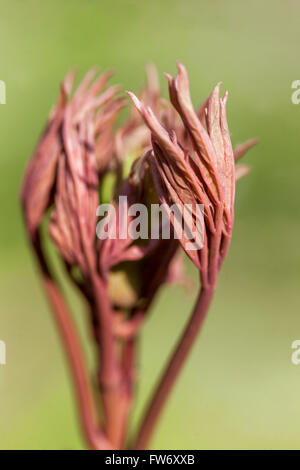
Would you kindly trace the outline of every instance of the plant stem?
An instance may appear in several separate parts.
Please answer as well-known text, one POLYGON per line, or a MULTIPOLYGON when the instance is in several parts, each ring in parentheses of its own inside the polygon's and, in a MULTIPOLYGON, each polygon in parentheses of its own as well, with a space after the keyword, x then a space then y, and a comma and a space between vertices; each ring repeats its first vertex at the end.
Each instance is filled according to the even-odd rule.
POLYGON ((193 313, 175 350, 168 365, 165 370, 147 409, 141 424, 134 447, 136 449, 146 449, 148 446, 158 420, 168 397, 182 368, 200 330, 202 326, 213 296, 214 291, 214 287, 210 287, 206 288, 202 287, 195 305, 193 313))
POLYGON ((107 436, 115 449, 120 449, 124 440, 130 404, 127 394, 124 378, 122 374, 122 367, 120 359, 117 354, 117 348, 115 342, 113 328, 113 319, 109 300, 107 296, 106 288, 101 278, 94 274, 92 281, 99 322, 99 338, 100 358, 99 383, 105 418, 105 428, 107 436))
POLYGON ((95 450, 108 450, 113 448, 102 431, 98 426, 95 406, 91 390, 89 384, 88 373, 86 369, 83 354, 76 330, 65 302, 56 281, 51 272, 41 246, 38 234, 34 240, 31 239, 39 264, 41 270, 43 283, 46 294, 51 307, 59 330, 69 363, 75 385, 77 397, 79 412, 85 436, 89 447, 95 450))

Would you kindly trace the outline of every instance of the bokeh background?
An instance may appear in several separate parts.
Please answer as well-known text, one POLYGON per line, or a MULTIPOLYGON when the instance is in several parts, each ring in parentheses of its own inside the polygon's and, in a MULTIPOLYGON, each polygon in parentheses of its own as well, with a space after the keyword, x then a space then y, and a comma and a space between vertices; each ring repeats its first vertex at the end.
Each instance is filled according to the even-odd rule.
MULTIPOLYGON (((7 84, 7 105, 0 105, 0 202, 1 208, 0 255, 0 338, 7 344, 7 364, 0 366, 0 449, 68 449, 85 447, 78 426, 72 391, 62 351, 24 236, 18 201, 19 188, 23 170, 58 91, 59 82, 70 67, 77 66, 80 76, 93 65, 117 70, 113 81, 133 91, 144 81, 144 64, 149 61, 156 63, 161 75, 165 71, 175 73, 175 62, 179 58, 188 69, 194 103, 199 104, 219 80, 230 93, 228 111, 233 143, 258 135, 260 143, 245 159, 252 167, 251 174, 238 183, 234 237, 229 256, 222 271, 215 299, 203 331, 164 413, 153 442, 153 449, 261 449, 300 448, 300 367, 291 363, 291 341, 300 338, 299 249, 300 106, 291 103, 291 82, 300 78, 299 55, 299 25, 300 3, 295 0, 272 0, 245 2, 234 0, 154 0, 150 2, 129 0, 65 0, 37 1, 0 0, 0 78, 7 84)), ((133 420, 137 420, 146 399, 192 307, 193 298, 177 287, 170 287, 162 293, 142 334, 138 399, 133 420)), ((85 323, 79 300, 72 292, 68 293, 84 338, 85 323)), ((195 276, 191 265, 186 268, 195 276)))

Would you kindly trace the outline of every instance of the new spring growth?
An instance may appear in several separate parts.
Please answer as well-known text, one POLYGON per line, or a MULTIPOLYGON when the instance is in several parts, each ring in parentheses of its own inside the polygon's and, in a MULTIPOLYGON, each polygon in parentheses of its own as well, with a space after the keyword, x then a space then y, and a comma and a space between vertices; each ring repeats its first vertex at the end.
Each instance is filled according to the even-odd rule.
POLYGON ((96 68, 90 71, 73 92, 75 72, 70 71, 62 83, 58 98, 25 173, 21 194, 21 199, 27 232, 40 269, 41 279, 65 348, 74 383, 83 433, 90 448, 99 449, 147 448, 157 421, 206 315, 216 284, 219 270, 227 254, 232 232, 234 216, 235 180, 248 173, 248 166, 235 164, 257 141, 251 140, 232 149, 226 114, 228 93, 220 97, 220 83, 196 110, 192 104, 187 73, 183 65, 179 63, 176 79, 167 73, 170 102, 161 97, 157 72, 153 66, 148 66, 146 84, 137 95, 129 93, 133 103, 123 124, 118 125, 120 113, 128 103, 119 86, 108 86, 111 71, 98 76, 96 68), (149 403, 134 436, 129 439, 130 412, 134 403, 138 353, 136 343, 154 300, 162 287, 171 282, 187 283, 182 260, 185 251, 200 273, 199 294, 193 312, 149 403), (56 248, 67 277, 85 300, 96 356, 97 369, 90 372, 72 315, 59 284, 44 242, 44 224, 56 248), (163 223, 158 220, 155 238, 151 238, 154 220, 147 220, 148 237, 137 241, 126 228, 132 221, 131 208, 136 204, 143 204, 148 208, 162 203, 171 227, 169 240, 163 236, 163 223), (96 229, 100 218, 99 204, 110 204, 114 209, 115 218, 114 237, 97 238, 96 229), (196 250, 187 249, 191 241, 197 241, 199 235, 202 242, 196 250), (172 208, 175 203, 181 217, 179 223, 172 208), (182 224, 189 229, 182 236, 177 236, 182 224), (204 209, 204 218, 195 210, 200 204, 204 209), (96 377, 97 389, 93 386, 96 377), (126 198, 126 204, 119 203, 126 198))

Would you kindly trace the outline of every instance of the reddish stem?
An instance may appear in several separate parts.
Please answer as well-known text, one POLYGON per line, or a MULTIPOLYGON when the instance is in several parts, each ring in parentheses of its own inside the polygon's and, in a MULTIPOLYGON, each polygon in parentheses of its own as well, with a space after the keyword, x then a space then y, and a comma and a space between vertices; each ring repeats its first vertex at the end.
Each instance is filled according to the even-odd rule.
POLYGON ((214 287, 202 288, 199 295, 192 315, 185 329, 168 365, 165 370, 147 409, 137 436, 136 443, 134 449, 146 449, 148 446, 158 420, 169 395, 180 372, 203 324, 204 320, 212 299, 214 291, 214 287))
POLYGON ((90 388, 88 375, 83 354, 76 330, 65 302, 56 281, 52 275, 40 244, 41 243, 38 234, 36 238, 31 240, 38 260, 42 275, 43 283, 47 297, 53 312, 62 340, 69 363, 75 385, 77 397, 79 412, 85 436, 88 444, 92 449, 99 450, 107 450, 112 449, 112 446, 98 426, 95 406, 90 388))
POLYGON ((106 425, 106 434, 116 449, 120 449, 124 436, 129 404, 127 398, 121 368, 121 363, 117 355, 117 350, 114 338, 112 316, 110 305, 105 286, 102 280, 95 274, 92 279, 94 293, 99 322, 99 333, 100 363, 99 380, 106 425))

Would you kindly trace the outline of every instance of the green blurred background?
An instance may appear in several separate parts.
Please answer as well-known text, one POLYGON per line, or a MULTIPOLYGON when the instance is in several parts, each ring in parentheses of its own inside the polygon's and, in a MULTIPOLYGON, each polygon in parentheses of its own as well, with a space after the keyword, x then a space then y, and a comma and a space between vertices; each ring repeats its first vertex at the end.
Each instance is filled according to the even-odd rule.
MULTIPOLYGON (((0 106, 1 179, 0 192, 1 216, 0 247, 0 338, 7 344, 7 364, 0 366, 0 449, 68 449, 85 447, 79 429, 67 370, 59 341, 39 283, 24 236, 18 201, 18 193, 24 166, 32 151, 58 90, 58 84, 68 69, 75 65, 81 74, 94 65, 117 70, 113 81, 123 84, 126 89, 135 90, 144 80, 144 63, 150 61, 156 63, 161 74, 165 71, 175 73, 175 62, 179 58, 188 68, 194 103, 199 104, 216 82, 222 80, 230 95, 228 111, 233 143, 258 135, 261 144, 244 159, 252 165, 252 173, 238 183, 235 230, 231 250, 220 277, 216 296, 205 326, 166 409, 153 442, 153 449, 261 449, 300 448, 300 368, 291 363, 291 341, 300 338, 299 259, 300 106, 291 103, 291 82, 300 78, 299 55, 299 25, 300 3, 295 0, 272 0, 246 2, 230 0, 99 1, 93 0, 36 1, 0 0, 0 78, 7 84, 7 104, 0 106)), ((136 421, 146 398, 192 307, 193 298, 177 287, 170 287, 162 293, 142 334, 138 399, 134 417, 136 421)), ((79 299, 69 292, 81 329, 85 327, 79 299)), ((187 269, 195 276, 193 267, 187 269)))

